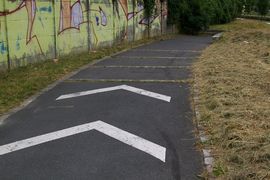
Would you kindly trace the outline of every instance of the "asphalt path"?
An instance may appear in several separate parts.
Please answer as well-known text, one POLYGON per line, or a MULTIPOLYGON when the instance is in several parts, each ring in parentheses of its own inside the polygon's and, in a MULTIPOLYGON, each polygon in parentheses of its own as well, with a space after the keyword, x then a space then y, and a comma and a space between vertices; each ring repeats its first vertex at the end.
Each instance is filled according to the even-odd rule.
POLYGON ((180 36, 174 39, 156 42, 126 51, 106 59, 79 72, 41 95, 24 108, 8 117, 0 127, 0 180, 82 180, 164 180, 197 179, 203 168, 203 162, 202 153, 196 146, 195 126, 192 119, 193 113, 191 106, 190 87, 188 81, 191 76, 190 67, 204 48, 211 44, 211 36, 180 36))

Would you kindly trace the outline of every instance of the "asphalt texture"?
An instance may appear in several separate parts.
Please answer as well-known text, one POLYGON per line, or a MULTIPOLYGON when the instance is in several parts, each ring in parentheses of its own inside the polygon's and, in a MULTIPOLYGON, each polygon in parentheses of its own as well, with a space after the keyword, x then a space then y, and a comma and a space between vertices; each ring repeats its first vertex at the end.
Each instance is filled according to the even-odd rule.
POLYGON ((0 127, 0 146, 21 140, 79 125, 100 120, 128 132, 166 148, 166 161, 164 162, 144 152, 110 137, 95 130, 86 132, 52 141, 9 153, 0 156, 0 180, 7 180, 85 180, 166 180, 197 179, 203 168, 202 153, 196 148, 195 126, 192 120, 193 114, 190 102, 190 87, 188 83, 170 82, 158 82, 162 80, 186 80, 191 77, 190 66, 196 59, 203 49, 211 43, 211 36, 180 36, 174 39, 162 41, 139 47, 117 55, 100 62, 72 76, 69 81, 62 82, 52 89, 44 93, 26 107, 7 118, 0 127), (119 90, 55 101, 58 96, 65 94, 116 86, 123 84, 172 97, 170 103, 124 90, 119 90), (150 82, 138 82, 138 80, 153 80, 150 82), (121 83, 120 80, 129 80, 129 83, 121 83))

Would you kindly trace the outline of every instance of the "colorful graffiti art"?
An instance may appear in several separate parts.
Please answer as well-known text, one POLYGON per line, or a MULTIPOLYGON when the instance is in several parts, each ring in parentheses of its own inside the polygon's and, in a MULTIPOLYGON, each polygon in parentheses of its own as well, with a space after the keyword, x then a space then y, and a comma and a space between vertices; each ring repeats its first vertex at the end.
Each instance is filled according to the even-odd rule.
MULTIPOLYGON (((99 25, 106 26, 107 24, 107 18, 106 14, 100 6, 99 5, 99 10, 94 9, 90 9, 91 12, 97 12, 99 13, 99 17, 98 15, 95 15, 95 17, 96 25, 99 26, 99 25)), ((91 19, 90 22, 91 23, 92 23, 91 19)))
MULTIPOLYGON (((43 54, 42 48, 41 46, 38 38, 37 35, 33 34, 33 28, 36 16, 36 1, 34 0, 21 0, 18 6, 13 9, 6 9, 3 11, 1 12, 0 10, 0 16, 7 16, 16 13, 16 12, 22 10, 20 9, 26 8, 28 17, 28 22, 26 40, 26 45, 27 45, 34 39, 36 40, 39 46, 41 53, 43 54)), ((9 0, 7 1, 14 2, 14 0, 13 0, 9 0)))
POLYGON ((73 52, 85 51, 90 47, 97 48, 103 46, 109 46, 127 39, 129 41, 143 38, 146 34, 146 30, 149 21, 151 24, 151 32, 158 32, 161 25, 160 17, 165 16, 165 9, 161 15, 160 1, 156 0, 155 14, 149 19, 145 18, 143 13, 144 7, 143 0, 86 0, 0 0, 0 64, 5 63, 9 60, 14 61, 13 65, 18 66, 48 58, 52 58, 73 52))
POLYGON ((156 4, 155 6, 154 13, 151 17, 147 18, 147 17, 142 18, 139 22, 139 24, 145 25, 152 24, 161 14, 161 5, 159 0, 156 0, 156 4))
MULTIPOLYGON (((61 4, 59 30, 59 34, 68 29, 70 29, 72 28, 80 30, 80 25, 84 23, 87 23, 87 20, 84 20, 83 14, 82 7, 80 0, 76 1, 75 3, 71 5, 71 1, 63 0, 61 0, 61 4)), ((90 9, 90 11, 95 11, 100 13, 100 17, 98 16, 96 16, 96 21, 97 27, 100 23, 102 26, 106 26, 107 24, 107 19, 106 14, 102 9, 100 6, 98 10, 94 9, 90 9), (101 19, 101 22, 99 22, 99 19, 101 19)))
POLYGON ((63 0, 61 0, 60 3, 61 3, 60 16, 59 21, 60 19, 59 28, 59 34, 63 32, 68 29, 74 28, 80 30, 80 26, 81 24, 86 22, 84 19, 81 5, 80 0, 76 1, 75 3, 71 5, 71 1, 63 0))
POLYGON ((137 6, 137 10, 136 12, 135 8, 130 11, 130 9, 128 7, 128 0, 119 0, 119 2, 124 12, 127 19, 128 20, 132 19, 135 16, 140 12, 143 11, 144 8, 143 3, 142 1, 138 1, 137 4, 138 8, 137 6))

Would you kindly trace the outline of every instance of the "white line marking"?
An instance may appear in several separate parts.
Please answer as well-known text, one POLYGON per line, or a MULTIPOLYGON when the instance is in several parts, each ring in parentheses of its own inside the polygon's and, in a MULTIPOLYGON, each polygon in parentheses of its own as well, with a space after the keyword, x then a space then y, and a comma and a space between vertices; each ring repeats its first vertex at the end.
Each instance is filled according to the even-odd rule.
POLYGON ((157 56, 159 57, 153 56, 143 56, 145 57, 141 56, 117 56, 117 58, 125 58, 130 59, 128 58, 137 59, 194 59, 198 58, 194 56, 195 57, 178 57, 180 56, 172 57, 165 57, 157 56))
POLYGON ((85 91, 74 93, 63 95, 62 95, 55 100, 59 100, 71 98, 83 96, 94 94, 106 92, 117 90, 120 90, 122 86, 113 86, 115 87, 102 88, 93 90, 85 91))
POLYGON ((188 68, 191 66, 122 66, 114 65, 111 65, 107 66, 93 66, 90 68, 144 68, 149 69, 147 68, 160 69, 179 69, 188 68))
POLYGON ((16 151, 27 148, 33 146, 34 146, 51 141, 59 139, 73 135, 88 131, 93 130, 96 126, 96 122, 92 122, 94 123, 90 123, 73 127, 57 131, 34 137, 23 140, 18 141, 8 144, 0 146, 0 155, 2 155, 16 151))
POLYGON ((97 124, 96 130, 105 134, 124 143, 129 145, 155 157, 159 159, 164 162, 165 162, 166 158, 166 148, 163 147, 159 145, 144 139, 140 137, 120 129, 113 126, 109 124, 105 123, 101 121, 98 121, 97 124))
POLYGON ((18 141, 8 144, 0 146, 0 155, 8 154, 9 153, 27 148, 48 142, 59 139, 74 135, 93 130, 96 130, 113 138, 124 143, 155 157, 160 160, 164 162, 166 161, 166 148, 135 135, 106 123, 99 121, 89 123, 69 128, 38 136, 18 141))
POLYGON ((173 49, 175 50, 171 50, 167 49, 169 50, 161 49, 134 49, 129 51, 136 52, 143 52, 147 51, 152 52, 150 51, 155 52, 195 52, 193 53, 199 52, 203 52, 199 50, 177 50, 173 49))
POLYGON ((93 90, 85 91, 74 93, 63 95, 62 95, 55 100, 59 100, 71 98, 83 96, 100 93, 112 91, 117 90, 125 90, 142 95, 150 97, 161 100, 168 102, 170 102, 172 97, 156 93, 141 89, 126 85, 121 85, 112 87, 97 89, 93 90))
POLYGON ((146 96, 158 99, 169 102, 171 101, 171 97, 169 96, 164 95, 148 91, 141 89, 126 85, 122 85, 122 89, 135 93, 146 96))

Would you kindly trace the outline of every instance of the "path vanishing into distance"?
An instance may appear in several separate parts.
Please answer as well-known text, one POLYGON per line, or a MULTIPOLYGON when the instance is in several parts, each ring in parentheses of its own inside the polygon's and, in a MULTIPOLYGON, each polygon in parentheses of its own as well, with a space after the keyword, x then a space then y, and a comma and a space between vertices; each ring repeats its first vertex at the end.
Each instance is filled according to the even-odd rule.
POLYGON ((193 115, 190 100, 191 87, 187 80, 191 77, 190 65, 200 54, 202 50, 210 44, 212 40, 210 36, 179 36, 174 39, 156 42, 129 50, 105 59, 80 71, 42 94, 24 108, 9 116, 0 126, 0 180, 82 180, 167 180, 194 179, 203 171, 203 160, 202 153, 196 148, 195 126, 192 119, 193 115))

